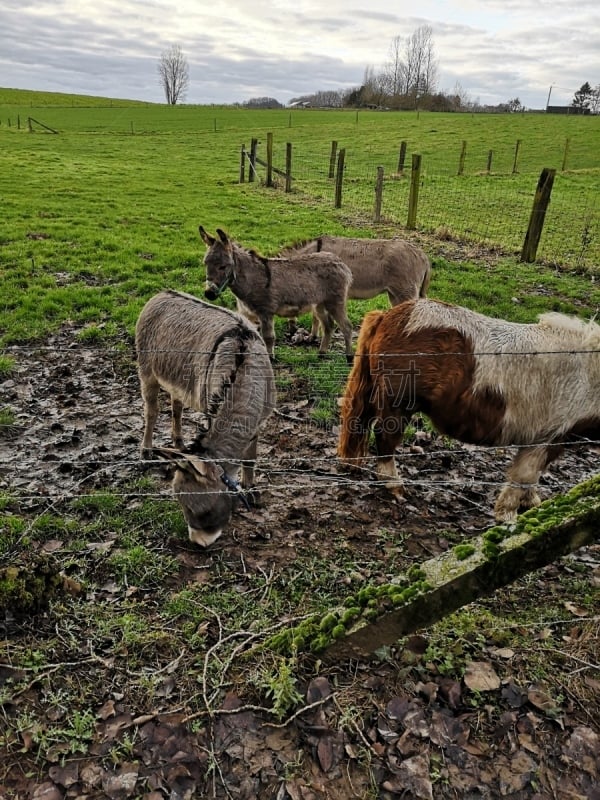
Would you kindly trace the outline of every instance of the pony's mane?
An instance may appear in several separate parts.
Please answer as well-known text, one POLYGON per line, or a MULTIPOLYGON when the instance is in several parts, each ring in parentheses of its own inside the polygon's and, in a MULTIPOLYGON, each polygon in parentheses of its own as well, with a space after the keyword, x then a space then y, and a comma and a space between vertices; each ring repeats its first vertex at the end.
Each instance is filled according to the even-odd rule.
POLYGON ((584 343, 588 345, 600 345, 600 326, 593 318, 586 322, 578 318, 570 316, 557 312, 547 312, 540 315, 538 319, 538 323, 540 327, 552 329, 559 332, 563 331, 572 333, 582 337, 584 343))

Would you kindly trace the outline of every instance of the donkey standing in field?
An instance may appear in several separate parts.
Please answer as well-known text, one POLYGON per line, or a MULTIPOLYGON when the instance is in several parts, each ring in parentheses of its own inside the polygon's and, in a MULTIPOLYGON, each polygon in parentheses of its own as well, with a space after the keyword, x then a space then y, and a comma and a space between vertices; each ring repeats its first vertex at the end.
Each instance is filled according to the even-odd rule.
POLYGON ((584 437, 600 438, 600 325, 553 313, 541 315, 537 324, 520 324, 490 318, 466 309, 432 300, 423 299, 402 304, 385 312, 373 311, 365 315, 359 334, 355 359, 343 397, 338 455, 348 463, 366 456, 370 428, 374 429, 377 457, 377 474, 396 495, 402 492, 393 453, 412 414, 420 411, 428 415, 439 431, 460 441, 478 445, 521 446, 508 471, 508 481, 495 502, 495 516, 500 521, 514 520, 520 507, 531 507, 541 502, 534 488, 542 471, 562 453, 564 443, 584 437))
POLYGON ((173 461, 176 467, 172 489, 182 508, 188 527, 190 540, 205 547, 216 540, 231 517, 239 489, 236 477, 242 464, 242 489, 250 488, 253 483, 259 429, 276 405, 273 369, 264 343, 253 326, 240 316, 187 294, 165 290, 151 298, 142 309, 136 325, 136 345, 145 421, 142 456, 156 455, 173 461), (172 439, 175 449, 152 447, 153 433, 159 411, 158 396, 161 387, 170 393, 172 406, 172 439), (183 447, 181 419, 184 406, 204 413, 206 426, 185 454, 183 447))
MULTIPOLYGON (((313 239, 284 249, 280 255, 287 257, 295 257, 302 254, 325 251, 336 254, 350 269, 353 277, 348 294, 349 299, 369 299, 386 291, 392 307, 404 301, 425 297, 431 280, 431 263, 424 251, 410 242, 400 239, 373 239, 349 238, 324 234, 313 239)), ((317 321, 313 316, 312 335, 317 335, 318 331, 317 321)))
POLYGON ((293 317, 313 308, 323 329, 323 337, 318 351, 323 355, 328 349, 335 321, 342 331, 348 362, 352 361, 352 327, 346 313, 346 303, 352 276, 350 270, 336 255, 326 252, 306 254, 290 258, 265 258, 250 250, 246 250, 230 239, 223 230, 217 229, 218 239, 211 236, 199 225, 200 235, 208 248, 204 258, 206 269, 206 298, 214 301, 228 285, 244 307, 258 319, 260 331, 271 357, 274 353, 274 316, 293 317))

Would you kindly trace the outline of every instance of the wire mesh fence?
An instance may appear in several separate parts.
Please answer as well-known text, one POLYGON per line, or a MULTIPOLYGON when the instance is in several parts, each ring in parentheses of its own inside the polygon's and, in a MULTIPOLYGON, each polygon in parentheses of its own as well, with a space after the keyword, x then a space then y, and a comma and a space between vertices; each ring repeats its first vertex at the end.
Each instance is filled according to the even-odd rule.
MULTIPOLYGON (((531 216, 542 160, 528 157, 525 171, 520 171, 521 145, 518 141, 497 151, 479 149, 469 153, 464 142, 453 163, 435 158, 434 154, 423 157, 416 181, 415 228, 446 238, 473 241, 516 254, 521 252, 531 216)), ((384 152, 377 148, 338 148, 336 141, 330 147, 296 148, 293 154, 290 181, 285 181, 292 190, 372 221, 408 227, 411 187, 415 178, 408 147, 403 152, 384 152), (340 168, 340 156, 343 152, 343 164, 340 168)), ((576 148, 567 142, 556 145, 551 159, 546 152, 544 158, 558 164, 536 259, 562 268, 593 274, 600 273, 600 211, 598 203, 598 184, 593 172, 566 171, 565 167, 578 162, 576 148)), ((249 174, 258 181, 264 182, 263 159, 251 164, 249 174)), ((272 161, 283 167, 285 160, 282 142, 272 147, 272 161)), ((280 176, 272 184, 284 189, 284 178, 280 176)))

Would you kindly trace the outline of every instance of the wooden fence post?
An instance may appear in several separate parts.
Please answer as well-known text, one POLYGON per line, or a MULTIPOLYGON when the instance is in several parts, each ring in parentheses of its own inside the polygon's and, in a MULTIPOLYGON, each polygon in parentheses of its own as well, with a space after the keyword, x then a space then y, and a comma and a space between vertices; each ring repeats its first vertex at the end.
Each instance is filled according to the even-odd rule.
POLYGON ((570 140, 568 137, 565 142, 565 144, 562 164, 561 171, 565 171, 566 169, 569 150, 570 144, 570 140))
POLYGON ((245 183, 245 164, 246 156, 245 145, 242 144, 241 148, 240 167, 239 183, 245 183))
POLYGON ((516 174, 518 171, 518 158, 521 145, 521 141, 519 138, 516 142, 514 158, 512 172, 512 174, 516 174))
POLYGON ((285 178, 285 192, 290 194, 292 186, 292 143, 286 143, 286 155, 285 178))
POLYGON ((343 179, 345 156, 345 148, 341 148, 339 152, 337 162, 337 171, 335 185, 335 208, 341 208, 342 202, 342 193, 343 179))
POLYGON ((266 183, 266 187, 272 187, 273 183, 273 134, 272 132, 267 132, 267 164, 266 183))
POLYGON ((493 155, 493 150, 489 150, 488 152, 487 167, 487 173, 489 174, 491 171, 493 155))
POLYGON ((457 174, 462 175, 464 171, 464 167, 465 163, 467 147, 467 142, 463 139, 462 145, 461 152, 459 160, 459 165, 457 174))
POLYGON ((412 158, 411 181, 410 185, 409 202, 407 225, 407 229, 415 229, 417 213, 419 188, 421 171, 421 155, 417 154, 413 154, 412 158))
POLYGON ((535 194, 528 227, 523 246, 520 258, 521 261, 530 263, 535 261, 538 247, 545 219, 546 211, 549 204, 554 179, 556 171, 555 169, 544 168, 541 173, 535 194))
POLYGON ((402 141, 400 147, 398 163, 397 171, 400 175, 404 172, 405 161, 407 148, 407 141, 402 141))
POLYGON ((374 222, 379 222, 381 218, 382 197, 383 191, 384 173, 384 169, 382 166, 378 166, 377 171, 377 176, 375 190, 374 222))
POLYGON ((337 147, 338 143, 334 140, 332 143, 330 156, 328 177, 331 179, 334 178, 336 161, 337 147))
POLYGON ((258 141, 255 137, 251 141, 251 146, 249 158, 249 168, 248 181, 253 183, 255 179, 256 169, 256 156, 258 141))

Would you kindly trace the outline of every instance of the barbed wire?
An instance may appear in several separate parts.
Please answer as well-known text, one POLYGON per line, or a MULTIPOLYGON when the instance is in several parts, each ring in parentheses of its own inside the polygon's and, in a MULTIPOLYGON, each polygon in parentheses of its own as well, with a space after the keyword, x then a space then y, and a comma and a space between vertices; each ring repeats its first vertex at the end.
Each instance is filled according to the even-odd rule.
MULTIPOLYGON (((371 352, 364 354, 355 353, 354 356, 375 357, 384 358, 403 356, 415 357, 450 356, 455 357, 459 356, 467 358, 490 356, 515 356, 600 354, 600 348, 593 347, 584 349, 571 348, 556 350, 517 350, 447 351, 442 352, 420 351, 401 351, 371 352)), ((13 351, 28 353, 36 353, 42 351, 61 353, 71 351, 75 348, 69 346, 65 347, 49 345, 10 345, 4 345, 5 355, 13 351)), ((156 349, 141 352, 155 354, 184 354, 192 356, 210 356, 213 352, 209 350, 179 350, 171 348, 167 349, 156 349)), ((117 347, 107 347, 101 346, 91 347, 86 345, 77 348, 78 351, 100 352, 108 356, 113 354, 122 357, 126 354, 117 347)), ((344 361, 343 367, 346 359, 345 353, 339 352, 330 352, 317 355, 321 363, 331 360, 344 361)), ((274 369, 278 367, 284 368, 292 366, 276 360, 272 364, 274 369)), ((301 346, 300 351, 313 352, 307 348, 301 346)), ((288 345, 293 349, 298 346, 288 345)))
MULTIPOLYGON (((378 457, 374 455, 363 459, 355 459, 356 463, 341 462, 336 458, 336 463, 340 468, 362 473, 358 479, 347 474, 320 473, 308 468, 299 469, 287 468, 279 469, 266 466, 258 458, 253 465, 266 483, 252 487, 259 490, 263 488, 290 489, 289 476, 308 478, 321 486, 343 488, 358 487, 364 489, 375 490, 388 487, 394 481, 391 476, 385 479, 369 477, 374 472, 373 468, 364 465, 364 461, 377 461, 378 457), (281 484, 273 480, 274 476, 281 479, 281 484)), ((2 490, 7 497, 20 501, 52 501, 102 495, 133 498, 159 497, 164 499, 174 497, 170 491, 123 489, 92 489, 86 492, 73 493, 72 489, 52 491, 46 491, 42 494, 21 494, 18 489, 10 487, 2 490)), ((401 485, 407 487, 423 487, 436 490, 468 489, 477 486, 495 490, 507 484, 507 479, 494 480, 474 477, 467 473, 464 477, 448 478, 433 478, 436 468, 430 468, 426 477, 399 476, 401 485)), ((81 486, 100 475, 104 470, 114 470, 124 465, 144 469, 158 467, 172 472, 176 468, 169 460, 161 459, 112 461, 93 470, 90 474, 79 479, 76 486, 81 486)), ((201 490, 191 493, 177 493, 182 495, 189 494, 215 495, 229 494, 230 490, 225 488, 217 490, 201 490)), ((527 488, 538 485, 537 481, 530 484, 510 481, 511 485, 527 488)), ((457 450, 435 451, 435 456, 456 455, 457 450)), ((223 459, 209 459, 214 463, 231 465, 232 461, 223 459)), ((412 453, 407 455, 415 457, 430 455, 426 453, 412 453)), ((597 472, 591 466, 588 474, 592 475, 597 472)), ((294 490, 306 484, 295 483, 294 490)), ((61 462, 79 466, 79 462, 61 462)), ((296 460, 309 460, 305 457, 296 460)))

